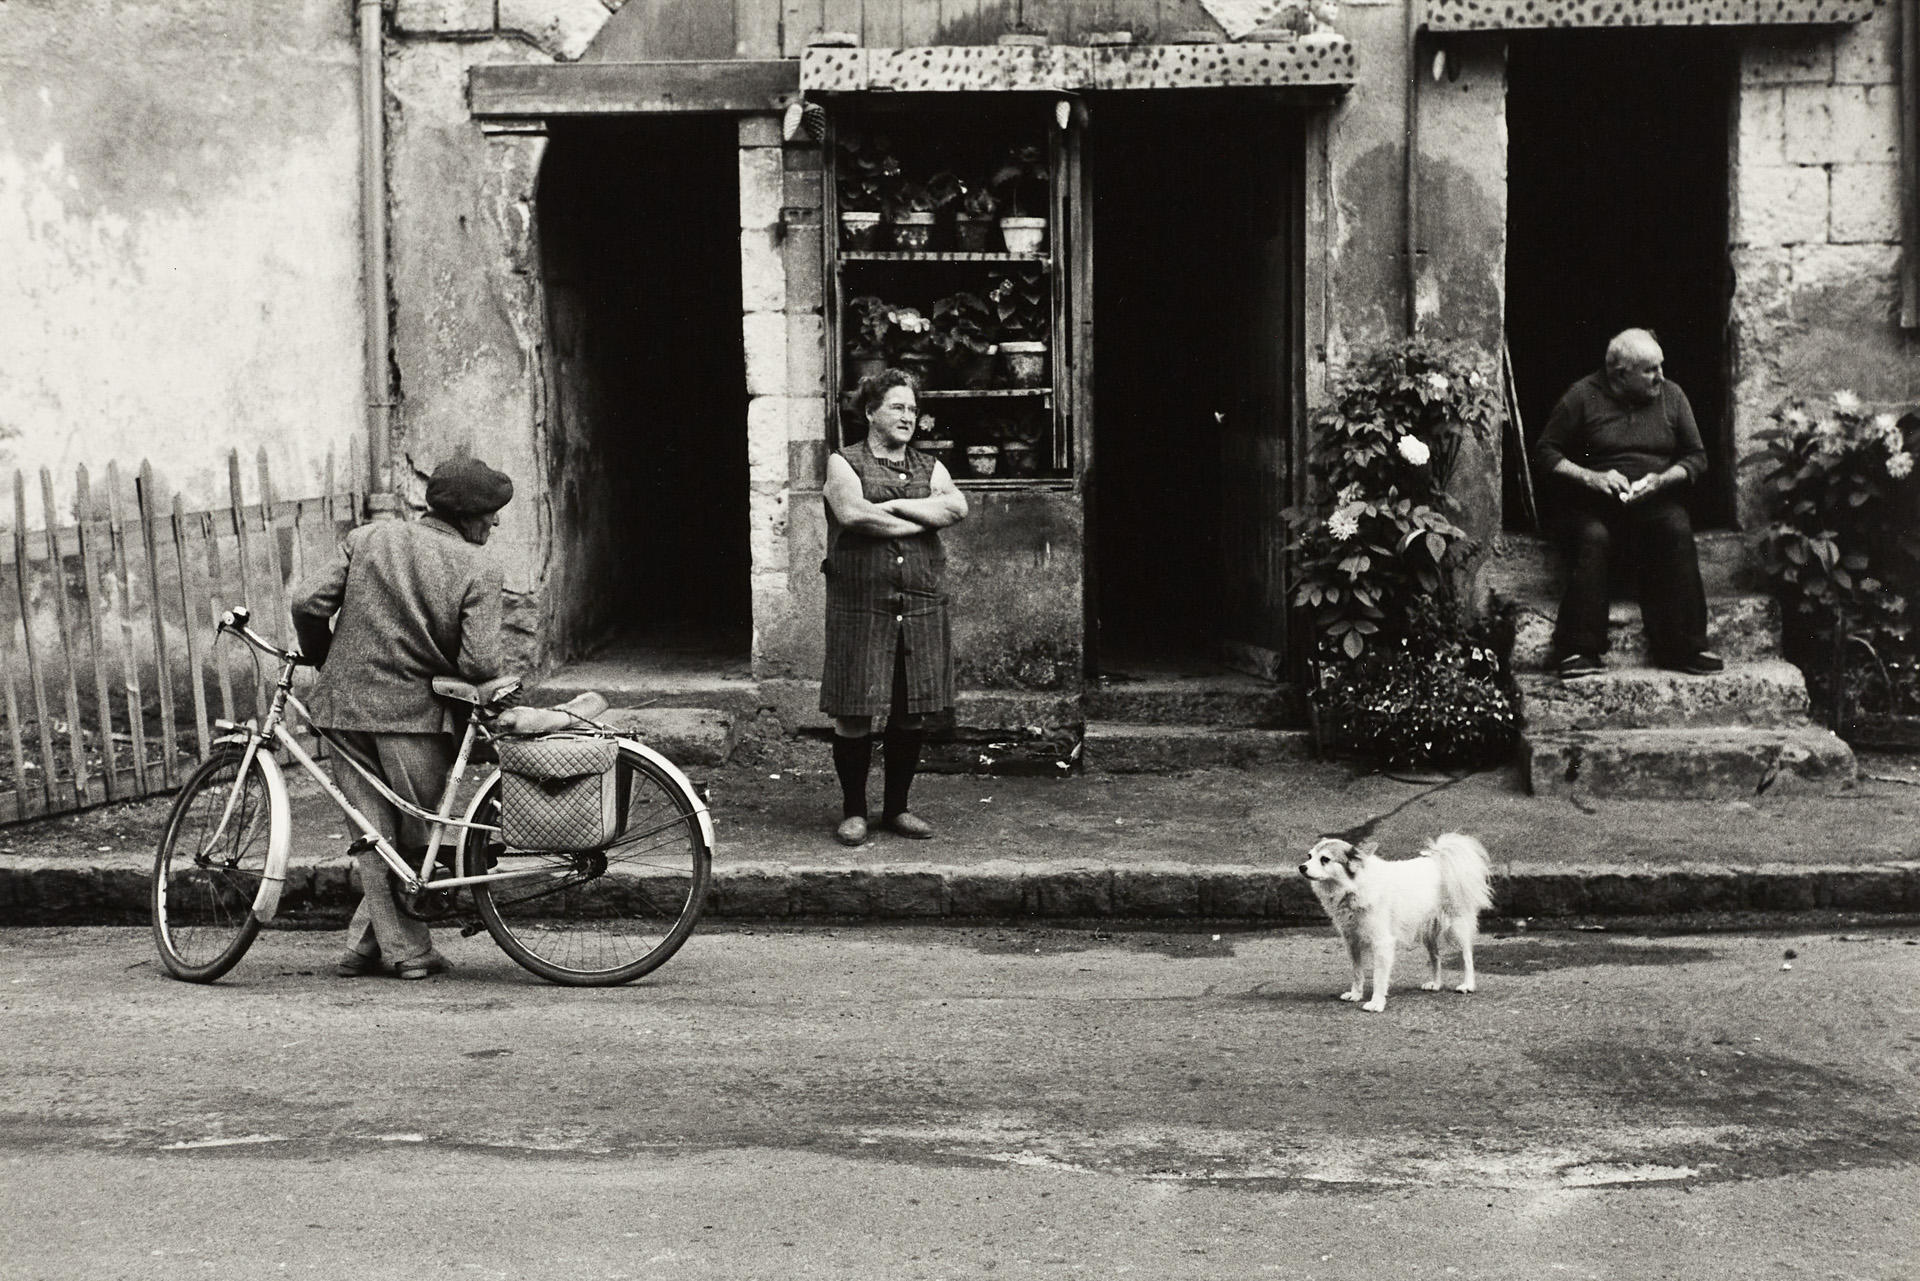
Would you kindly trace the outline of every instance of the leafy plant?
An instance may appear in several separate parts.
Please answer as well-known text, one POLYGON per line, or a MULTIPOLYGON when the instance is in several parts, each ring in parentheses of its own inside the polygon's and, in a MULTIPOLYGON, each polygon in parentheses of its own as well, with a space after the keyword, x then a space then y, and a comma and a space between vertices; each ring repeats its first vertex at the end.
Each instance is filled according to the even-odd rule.
POLYGON ((1043 340, 1048 334, 1051 306, 1051 296, 1045 279, 1037 274, 1010 274, 999 279, 988 291, 1002 340, 1043 340))
POLYGON ((1000 165, 995 169, 988 182, 1003 211, 1011 216, 1044 216, 1047 208, 1047 198, 1050 182, 1050 169, 1046 148, 1040 144, 1026 144, 1011 147, 1000 165))
POLYGON ((931 338, 933 344, 950 362, 963 363, 974 357, 990 353, 994 348, 996 319, 993 310, 979 294, 968 291, 961 291, 939 299, 933 304, 931 338))
POLYGON ((1491 440, 1503 417, 1495 382, 1477 356, 1445 344, 1414 338, 1368 354, 1348 369, 1337 385, 1331 402, 1314 417, 1317 433, 1310 472, 1319 502, 1283 512, 1296 537, 1288 549, 1298 554, 1299 573, 1291 591, 1294 604, 1310 609, 1321 643, 1331 655, 1358 658, 1374 640, 1404 637, 1423 598, 1452 601, 1451 569, 1474 545, 1453 519, 1460 507, 1445 489, 1464 439, 1491 440))
POLYGON ((1788 652, 1806 665, 1831 665, 1831 673, 1817 683, 1841 706, 1850 687, 1846 667, 1864 657, 1882 669, 1912 649, 1905 594, 1920 578, 1920 533, 1907 518, 1920 486, 1914 477, 1913 420, 1870 410, 1855 394, 1843 390, 1821 405, 1795 398, 1772 414, 1776 427, 1759 435, 1767 450, 1756 461, 1767 468, 1764 479, 1772 520, 1757 538, 1762 567, 1788 609, 1788 652))
POLYGON ((992 219, 999 210, 999 201, 990 187, 982 185, 966 189, 959 202, 959 214, 968 218, 984 220, 992 219))
POLYGON ((902 170, 886 135, 869 135, 856 130, 847 130, 839 135, 836 145, 840 157, 836 170, 836 186, 841 211, 878 212, 892 199, 901 181, 902 170))
POLYGON ((1323 665, 1310 695, 1322 749, 1357 754, 1390 766, 1477 767, 1495 764, 1510 755, 1518 733, 1518 713, 1510 675, 1503 668, 1496 645, 1443 610, 1427 607, 1416 612, 1406 632, 1372 647, 1352 662, 1323 665))

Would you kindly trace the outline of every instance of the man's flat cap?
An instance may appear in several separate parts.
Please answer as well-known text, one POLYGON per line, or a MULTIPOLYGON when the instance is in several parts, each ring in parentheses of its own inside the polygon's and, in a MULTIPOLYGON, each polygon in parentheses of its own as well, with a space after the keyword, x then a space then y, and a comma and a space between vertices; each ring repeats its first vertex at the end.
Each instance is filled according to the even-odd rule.
POLYGON ((513 498, 514 488, 511 478, 474 458, 456 458, 440 464, 431 475, 426 490, 427 505, 434 510, 457 516, 478 516, 492 514, 505 506, 513 498))

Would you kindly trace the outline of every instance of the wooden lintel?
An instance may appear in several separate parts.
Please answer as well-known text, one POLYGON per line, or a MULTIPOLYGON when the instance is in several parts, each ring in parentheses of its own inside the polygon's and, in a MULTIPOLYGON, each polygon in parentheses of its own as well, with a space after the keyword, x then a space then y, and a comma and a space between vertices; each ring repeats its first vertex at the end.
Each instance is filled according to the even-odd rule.
POLYGON ((763 112, 781 109, 799 93, 799 61, 770 58, 766 60, 699 60, 622 63, 581 63, 475 66, 468 77, 470 114, 479 119, 626 114, 645 112, 763 112))

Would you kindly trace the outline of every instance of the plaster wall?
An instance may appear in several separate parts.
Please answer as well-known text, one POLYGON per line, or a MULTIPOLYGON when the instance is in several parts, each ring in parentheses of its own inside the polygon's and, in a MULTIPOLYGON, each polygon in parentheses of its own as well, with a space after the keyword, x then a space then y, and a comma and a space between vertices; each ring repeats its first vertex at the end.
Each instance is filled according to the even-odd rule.
POLYGON ((8 374, 0 380, 0 466, 51 470, 61 506, 71 501, 76 466, 85 465, 97 488, 110 461, 128 475, 149 458, 163 487, 177 487, 190 507, 225 503, 228 450, 240 450, 252 497, 253 457, 264 444, 279 494, 290 498, 320 493, 329 449, 344 476, 350 441, 364 433, 356 53, 348 4, 335 0, 13 0, 0 9, 0 345, 8 374))

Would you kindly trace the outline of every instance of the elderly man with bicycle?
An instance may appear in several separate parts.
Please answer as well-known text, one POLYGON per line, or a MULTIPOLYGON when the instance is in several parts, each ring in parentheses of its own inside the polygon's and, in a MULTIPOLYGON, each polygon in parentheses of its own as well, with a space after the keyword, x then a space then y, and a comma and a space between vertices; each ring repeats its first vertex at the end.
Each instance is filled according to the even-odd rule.
MULTIPOLYGON (((445 462, 431 474, 426 493, 428 513, 416 521, 379 521, 351 530, 330 563, 297 588, 292 606, 294 625, 306 657, 320 669, 308 704, 313 723, 382 778, 397 796, 429 810, 438 802, 457 751, 446 707, 431 691, 434 677, 455 677, 478 685, 501 675, 502 571, 481 550, 513 495, 512 479, 473 458, 445 462)), ((355 854, 363 896, 348 928, 347 947, 335 969, 342 978, 379 973, 385 965, 402 979, 423 979, 446 970, 449 963, 433 948, 429 927, 399 910, 389 885, 387 865, 374 850, 359 848, 355 854)), ((341 792, 400 850, 418 856, 428 845, 427 824, 396 809, 352 768, 335 770, 341 792)))

